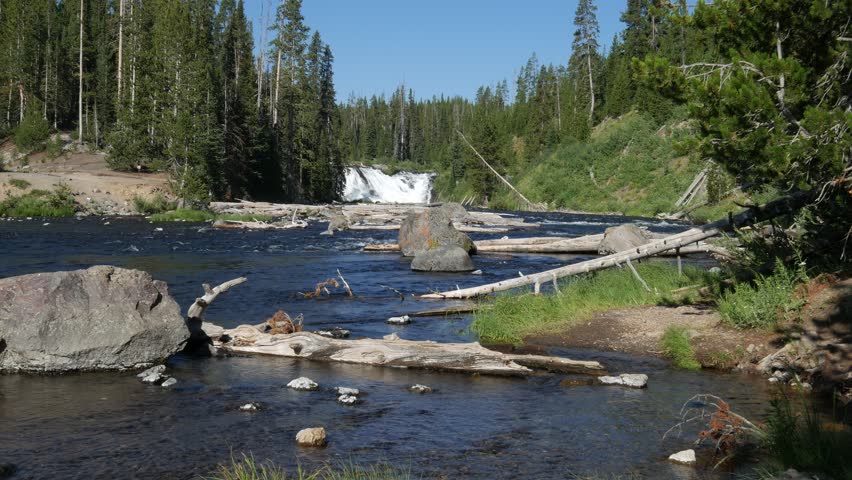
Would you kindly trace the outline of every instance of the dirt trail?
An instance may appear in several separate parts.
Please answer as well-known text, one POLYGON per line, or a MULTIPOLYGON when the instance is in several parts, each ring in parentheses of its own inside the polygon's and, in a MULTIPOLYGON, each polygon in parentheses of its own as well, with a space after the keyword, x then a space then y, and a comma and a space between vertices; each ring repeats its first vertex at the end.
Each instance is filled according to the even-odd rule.
MULTIPOLYGON (((0 173, 0 201, 10 196, 19 195, 33 189, 52 190, 57 185, 63 183, 69 186, 77 201, 86 211, 104 214, 134 214, 132 200, 135 195, 148 198, 159 192, 166 194, 170 191, 167 176, 162 173, 137 173, 112 171, 107 167, 105 155, 99 152, 89 153, 66 152, 54 160, 48 159, 44 151, 27 156, 25 160, 6 161, 5 166, 6 171, 0 173), (10 184, 11 179, 22 179, 31 185, 25 189, 20 189, 10 184)), ((10 148, 7 141, 0 149, 6 152, 10 148)))

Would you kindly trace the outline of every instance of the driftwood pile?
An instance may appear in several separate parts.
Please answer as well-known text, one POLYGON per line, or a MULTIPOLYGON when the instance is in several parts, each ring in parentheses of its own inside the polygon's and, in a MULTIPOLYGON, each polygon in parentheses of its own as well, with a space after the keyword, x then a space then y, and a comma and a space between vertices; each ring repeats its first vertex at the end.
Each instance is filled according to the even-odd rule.
POLYGON ((203 321, 203 314, 212 301, 232 287, 245 282, 246 278, 238 278, 214 288, 205 285, 205 295, 197 299, 189 309, 189 318, 200 323, 200 328, 215 351, 244 354, 260 354, 330 362, 337 362, 400 368, 420 368, 469 373, 510 376, 534 375, 536 370, 586 374, 600 376, 607 373, 603 366, 595 361, 581 361, 549 356, 505 354, 484 348, 478 343, 443 343, 401 340, 394 334, 378 339, 341 340, 301 331, 302 322, 292 320, 285 312, 280 312, 260 325, 242 325, 232 329, 226 329, 203 321))

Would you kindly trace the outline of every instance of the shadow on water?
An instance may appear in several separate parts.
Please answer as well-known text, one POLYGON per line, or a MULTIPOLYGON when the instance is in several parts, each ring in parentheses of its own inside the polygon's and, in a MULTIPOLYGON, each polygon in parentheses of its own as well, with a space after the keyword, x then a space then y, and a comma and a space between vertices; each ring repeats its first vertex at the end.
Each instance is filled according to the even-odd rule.
MULTIPOLYGON (((170 390, 142 384, 132 373, 100 373, 54 376, 0 375, 0 461, 17 464, 20 478, 193 478, 228 460, 231 452, 253 452, 256 458, 272 460, 286 467, 354 460, 365 463, 388 460, 425 478, 565 478, 568 472, 610 474, 637 472, 645 478, 704 478, 691 470, 664 462, 669 453, 689 447, 696 431, 662 441, 660 436, 676 422, 681 404, 696 393, 711 392, 730 400, 736 410, 750 417, 760 417, 770 396, 762 381, 745 376, 673 371, 657 359, 581 350, 554 350, 555 354, 602 361, 614 372, 649 373, 650 387, 642 390, 588 386, 561 387, 561 376, 536 376, 524 380, 257 357, 201 359, 176 356, 169 360, 170 371, 180 382, 170 390), (293 440, 298 429, 322 425, 329 430, 329 447, 317 450, 299 449, 293 440), (367 393, 362 404, 348 407, 337 404, 332 388, 339 385, 356 387, 367 393), (321 384, 319 392, 297 392, 286 388, 287 381, 305 375, 321 384), (407 387, 415 382, 430 385, 436 392, 425 395, 408 393, 407 387), (257 413, 238 412, 238 405, 257 401, 264 407, 257 413)), ((317 235, 326 226, 317 224, 304 231, 262 232, 218 231, 194 224, 152 225, 141 219, 68 219, 50 223, 0 221, 0 276, 82 268, 101 263, 146 270, 167 284, 184 309, 200 294, 203 281, 215 284, 244 274, 250 281, 217 300, 208 313, 210 320, 225 326, 260 322, 279 309, 304 314, 309 330, 341 325, 358 337, 378 337, 396 331, 402 338, 447 341, 472 341, 468 318, 418 318, 407 327, 385 325, 387 317, 447 305, 412 299, 410 294, 476 285, 577 261, 577 257, 536 255, 476 257, 484 276, 414 274, 397 254, 361 254, 364 244, 394 241, 395 232, 345 232, 330 238, 317 235), (305 300, 296 293, 312 290, 315 283, 335 276, 339 267, 359 297, 305 300), (407 294, 403 301, 386 286, 407 294)), ((552 236, 596 233, 624 219, 594 216, 537 214, 530 220, 541 221, 552 236)), ((650 228, 673 232, 684 227, 650 222, 650 228)))

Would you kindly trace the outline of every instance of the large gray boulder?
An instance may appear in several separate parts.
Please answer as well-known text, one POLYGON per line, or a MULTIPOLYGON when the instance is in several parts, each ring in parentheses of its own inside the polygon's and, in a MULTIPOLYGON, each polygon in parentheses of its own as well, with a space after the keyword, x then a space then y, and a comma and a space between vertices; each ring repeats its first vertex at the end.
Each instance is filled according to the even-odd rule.
POLYGON ((648 233, 637 226, 632 224, 626 224, 606 229, 603 239, 598 247, 598 253, 602 255, 607 255, 632 249, 650 242, 652 239, 648 233))
POLYGON ((454 245, 448 245, 429 250, 418 252, 411 263, 411 269, 415 271, 448 272, 466 272, 473 271, 475 267, 470 255, 461 247, 454 245))
POLYGON ((452 205, 445 205, 438 207, 429 208, 419 213, 410 213, 404 220, 400 229, 398 242, 404 256, 415 256, 417 253, 444 246, 456 246, 461 248, 469 254, 475 253, 476 248, 472 240, 465 234, 457 230, 453 225, 453 218, 458 216, 462 213, 452 205))
POLYGON ((97 266, 84 270, 34 274, 0 279, 0 371, 57 372, 80 370, 104 370, 141 367, 164 359, 182 349, 190 334, 178 305, 170 295, 164 282, 155 280, 146 272, 107 266, 97 266))

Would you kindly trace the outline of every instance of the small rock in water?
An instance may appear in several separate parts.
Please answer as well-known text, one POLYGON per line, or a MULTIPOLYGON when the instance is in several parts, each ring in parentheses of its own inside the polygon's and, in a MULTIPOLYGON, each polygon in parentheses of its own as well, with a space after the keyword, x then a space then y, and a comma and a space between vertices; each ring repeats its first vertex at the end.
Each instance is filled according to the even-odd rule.
POLYGON ((360 393, 359 389, 347 387, 340 387, 340 386, 336 388, 336 390, 339 395, 343 395, 358 396, 360 393))
POLYGON ((471 275, 483 275, 483 271, 479 269, 472 272, 471 271, 471 275))
POLYGON ((164 365, 157 365, 143 371, 136 376, 142 378, 146 377, 153 374, 160 374, 164 372, 167 367, 164 365))
POLYGON ((338 339, 343 338, 348 338, 350 335, 350 331, 339 327, 335 327, 328 330, 322 330, 314 331, 315 334, 325 337, 338 339))
POLYGON ((345 395, 340 395, 337 400, 339 404, 340 403, 344 405, 353 405, 359 402, 359 400, 357 396, 353 395, 349 395, 343 394, 345 395))
POLYGON ((124 251, 129 252, 139 252, 139 250, 137 246, 131 244, 129 247, 124 250, 124 251))
POLYGON ((696 463, 696 457, 695 452, 692 448, 687 450, 681 451, 671 455, 668 458, 671 462, 684 465, 692 465, 696 463))
POLYGON ((296 436, 297 445, 308 447, 320 447, 325 446, 327 442, 325 429, 322 427, 317 427, 313 428, 309 428, 299 431, 296 436))
POLYGON ((158 227, 154 229, 157 232, 162 232, 163 230, 163 228, 162 227, 158 227))
POLYGON ((48 226, 51 224, 48 222, 44 223, 43 222, 43 226, 48 226))
POLYGON ((165 388, 170 387, 174 385, 179 382, 174 378, 172 377, 169 377, 160 385, 165 388))
POLYGON ((411 320, 409 316, 407 315, 403 315, 405 316, 396 317, 392 317, 388 319, 387 319, 386 323, 394 325, 403 325, 410 324, 411 320))
POLYGON ((408 389, 410 392, 422 394, 430 393, 434 392, 432 388, 425 385, 420 384, 411 385, 408 389))
POLYGON ((287 387, 297 390, 304 391, 310 391, 318 389, 318 384, 306 377, 300 377, 293 380, 288 383, 287 387))
POLYGON ((148 384, 158 384, 162 382, 165 378, 162 374, 158 373, 153 373, 142 378, 142 382, 148 384))
POLYGON ((648 376, 644 374, 622 374, 618 376, 603 376, 598 378, 599 382, 604 385, 620 385, 633 388, 644 388, 647 386, 648 376))
POLYGON ((240 406, 238 411, 249 412, 255 412, 259 410, 260 406, 258 403, 252 402, 240 406))

